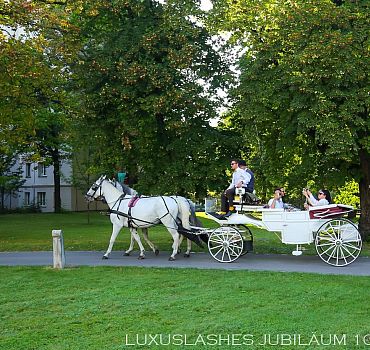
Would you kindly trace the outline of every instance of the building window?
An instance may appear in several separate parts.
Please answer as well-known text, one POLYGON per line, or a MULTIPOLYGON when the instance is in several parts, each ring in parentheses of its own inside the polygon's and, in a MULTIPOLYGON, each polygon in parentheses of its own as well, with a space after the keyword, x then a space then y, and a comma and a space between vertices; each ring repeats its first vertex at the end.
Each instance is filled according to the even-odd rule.
POLYGON ((45 164, 41 163, 38 163, 38 176, 41 177, 45 177, 47 176, 46 169, 47 168, 45 164))
POLYGON ((26 163, 26 165, 25 172, 26 172, 25 176, 26 178, 30 178, 31 176, 31 163, 26 163))
POLYGON ((25 192, 24 195, 24 204, 25 206, 29 206, 30 204, 30 192, 25 192))
POLYGON ((37 192, 37 204, 40 206, 46 206, 46 192, 37 192))

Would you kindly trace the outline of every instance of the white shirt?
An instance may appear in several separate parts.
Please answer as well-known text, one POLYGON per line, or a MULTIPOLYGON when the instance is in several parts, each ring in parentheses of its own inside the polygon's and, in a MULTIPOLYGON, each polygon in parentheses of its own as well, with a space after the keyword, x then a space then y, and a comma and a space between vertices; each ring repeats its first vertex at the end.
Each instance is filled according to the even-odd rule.
MULTIPOLYGON (((272 209, 284 209, 284 204, 281 198, 280 199, 276 199, 275 202, 275 207, 272 209)), ((274 200, 274 198, 271 198, 268 203, 268 205, 271 209, 271 206, 274 200)))
POLYGON ((239 182, 242 182, 242 186, 244 187, 249 183, 251 179, 251 175, 239 167, 233 172, 232 181, 228 188, 226 189, 230 189, 236 187, 239 182))

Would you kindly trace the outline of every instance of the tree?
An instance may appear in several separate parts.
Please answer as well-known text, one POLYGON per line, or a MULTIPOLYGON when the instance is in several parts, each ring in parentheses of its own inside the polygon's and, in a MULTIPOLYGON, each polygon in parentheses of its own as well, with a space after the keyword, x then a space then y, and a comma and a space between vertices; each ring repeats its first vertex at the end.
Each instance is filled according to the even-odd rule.
POLYGON ((46 163, 54 165, 54 209, 56 213, 61 210, 60 189, 60 162, 68 147, 68 134, 67 130, 69 116, 66 89, 69 73, 66 68, 71 55, 66 54, 71 43, 67 40, 74 37, 65 33, 72 31, 67 20, 68 9, 64 2, 46 1, 14 1, 1 3, 0 7, 2 31, 0 33, 0 135, 8 148, 16 149, 20 152, 27 152, 34 160, 41 159, 46 163))
POLYGON ((11 196, 14 193, 22 186, 25 180, 22 180, 21 172, 20 169, 15 169, 13 168, 16 162, 17 151, 12 152, 8 150, 5 151, 3 147, 1 147, 3 144, 0 143, 0 147, 1 151, 0 154, 0 209, 4 211, 5 205, 5 195, 7 194, 11 196))
POLYGON ((227 68, 213 45, 214 40, 201 24, 203 15, 195 1, 168 1, 164 4, 148 0, 141 1, 131 0, 110 2, 102 1, 86 1, 74 24, 79 27, 82 44, 78 66, 72 67, 79 84, 76 88, 83 102, 84 114, 81 120, 88 142, 95 150, 93 163, 97 165, 93 172, 99 169, 110 175, 118 168, 123 168, 127 171, 139 190, 148 193, 196 193, 201 197, 206 195, 207 188, 214 188, 220 186, 224 167, 235 148, 233 140, 229 133, 211 127, 208 121, 216 116, 216 109, 220 104, 215 98, 217 89, 226 84, 229 77, 227 68))
POLYGON ((256 151, 255 155, 263 165, 265 176, 275 183, 285 183, 287 178, 292 187, 301 188, 310 178, 326 186, 336 185, 355 177, 360 183, 361 210, 360 231, 364 237, 370 238, 370 160, 368 75, 369 59, 369 11, 365 1, 339 1, 319 0, 279 1, 265 0, 257 1, 219 1, 210 24, 233 32, 233 41, 243 46, 244 53, 240 61, 240 85, 234 90, 235 108, 230 121, 241 127, 243 133, 256 151), (217 18, 227 19, 222 23, 217 22, 217 18))

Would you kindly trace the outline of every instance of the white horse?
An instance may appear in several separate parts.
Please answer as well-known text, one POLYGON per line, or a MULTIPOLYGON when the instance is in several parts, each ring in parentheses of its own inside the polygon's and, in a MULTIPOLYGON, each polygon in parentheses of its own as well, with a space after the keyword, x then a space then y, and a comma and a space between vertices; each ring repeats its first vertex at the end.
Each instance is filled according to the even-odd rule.
MULTIPOLYGON (((191 231, 191 225, 194 226, 201 227, 202 225, 200 221, 195 216, 194 203, 184 197, 178 196, 169 196, 172 198, 178 203, 179 209, 179 214, 178 218, 181 220, 185 215, 190 215, 189 220, 185 220, 182 224, 185 229, 191 231)), ((160 251, 156 247, 153 242, 150 241, 148 234, 148 229, 142 229, 144 239, 155 254, 158 255, 160 251)), ((134 249, 135 238, 132 234, 129 248, 125 251, 124 255, 128 256, 134 249)), ((184 257, 190 257, 191 247, 191 240, 187 237, 187 248, 184 254, 184 257)), ((181 233, 179 243, 179 253, 180 251, 180 247, 184 237, 181 233)), ((140 252, 139 258, 144 258, 145 252, 140 252)))
MULTIPOLYGON (((178 204, 179 208, 179 213, 178 217, 179 221, 185 215, 190 215, 189 220, 185 220, 185 223, 182 224, 186 230, 191 230, 191 226, 202 227, 202 224, 195 214, 195 204, 190 200, 181 196, 173 195, 169 197, 174 199, 178 204), (190 224, 187 226, 188 222, 190 224)), ((134 196, 138 195, 138 192, 134 189, 126 185, 123 185, 118 182, 114 180, 109 180, 113 185, 123 193, 127 195, 134 196)), ((157 255, 159 254, 159 250, 149 238, 148 233, 148 228, 142 228, 142 232, 144 239, 147 243, 153 252, 157 255)), ((131 234, 130 247, 125 251, 124 256, 129 256, 134 249, 135 237, 131 234)), ((184 257, 190 257, 191 247, 191 240, 187 237, 187 249, 185 253, 184 252, 184 257)), ((140 251, 139 259, 145 259, 145 251, 140 251)), ((179 248, 184 238, 184 235, 180 235, 179 248)), ((200 241, 198 240, 197 244, 199 245, 200 241)), ((205 237, 200 237, 203 239, 205 237)), ((180 253, 180 247, 179 250, 180 253)))
MULTIPOLYGON (((112 185, 123 193, 127 196, 133 196, 138 195, 138 192, 132 188, 113 179, 114 180, 109 180, 112 184, 112 185)), ((149 240, 148 232, 148 228, 141 228, 141 229, 144 239, 156 256, 160 253, 158 249, 154 244, 154 243, 149 240)), ((129 256, 132 251, 133 251, 135 239, 134 235, 131 234, 130 246, 128 250, 126 250, 124 254, 125 256, 129 256)), ((138 259, 144 259, 145 257, 145 252, 140 252, 138 259)), ((180 238, 179 245, 181 244, 181 236, 180 238)), ((140 235, 139 238, 140 240, 140 235)))
MULTIPOLYGON (((91 201, 100 197, 104 197, 111 211, 110 218, 113 228, 109 246, 103 258, 108 258, 116 238, 122 227, 128 227, 131 233, 139 245, 141 253, 145 251, 137 232, 137 228, 146 228, 161 223, 167 228, 173 239, 173 251, 169 259, 170 261, 174 261, 179 248, 179 241, 178 224, 176 220, 179 214, 179 206, 173 198, 165 196, 139 198, 134 207, 129 208, 129 203, 132 197, 124 195, 116 188, 112 184, 105 176, 101 176, 91 187, 86 194, 86 199, 91 201)), ((184 227, 190 227, 189 222, 189 214, 181 216, 181 222, 184 227)), ((186 211, 184 207, 183 214, 186 211)))

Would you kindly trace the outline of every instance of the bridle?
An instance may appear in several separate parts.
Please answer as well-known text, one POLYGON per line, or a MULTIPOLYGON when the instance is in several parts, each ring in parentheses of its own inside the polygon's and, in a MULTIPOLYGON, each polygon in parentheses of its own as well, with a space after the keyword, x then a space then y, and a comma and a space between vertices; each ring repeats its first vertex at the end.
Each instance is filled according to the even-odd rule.
POLYGON ((101 188, 103 181, 106 179, 102 178, 99 184, 94 183, 91 187, 91 190, 95 191, 91 194, 86 194, 86 197, 93 198, 93 200, 97 200, 102 197, 102 190, 101 188), (99 196, 95 197, 95 193, 96 194, 99 189, 99 196))

